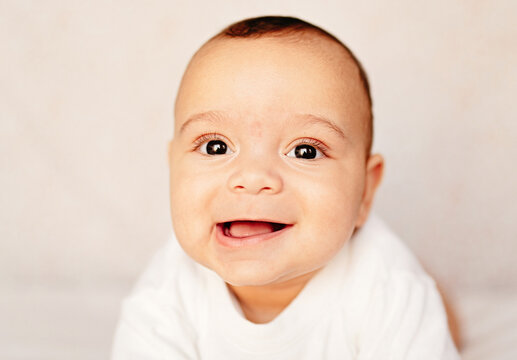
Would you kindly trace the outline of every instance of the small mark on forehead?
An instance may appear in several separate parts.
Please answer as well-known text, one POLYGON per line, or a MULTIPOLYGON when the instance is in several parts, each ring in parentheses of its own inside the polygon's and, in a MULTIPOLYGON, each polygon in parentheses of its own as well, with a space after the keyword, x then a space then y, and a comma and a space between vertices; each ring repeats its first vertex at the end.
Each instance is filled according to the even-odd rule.
POLYGON ((257 121, 253 121, 250 125, 250 129, 252 132, 252 134, 258 137, 261 137, 262 135, 262 124, 261 122, 256 120, 257 121))

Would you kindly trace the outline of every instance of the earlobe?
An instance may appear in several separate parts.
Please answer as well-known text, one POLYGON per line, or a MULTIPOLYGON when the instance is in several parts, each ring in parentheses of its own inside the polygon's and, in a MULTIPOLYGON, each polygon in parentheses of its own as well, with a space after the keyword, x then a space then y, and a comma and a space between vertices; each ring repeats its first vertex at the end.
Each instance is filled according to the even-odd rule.
POLYGON ((375 154, 370 156, 368 160, 366 165, 365 184, 362 201, 357 222, 356 227, 362 226, 367 219, 369 213, 371 208, 376 191, 381 182, 384 170, 384 161, 383 157, 379 154, 375 154))

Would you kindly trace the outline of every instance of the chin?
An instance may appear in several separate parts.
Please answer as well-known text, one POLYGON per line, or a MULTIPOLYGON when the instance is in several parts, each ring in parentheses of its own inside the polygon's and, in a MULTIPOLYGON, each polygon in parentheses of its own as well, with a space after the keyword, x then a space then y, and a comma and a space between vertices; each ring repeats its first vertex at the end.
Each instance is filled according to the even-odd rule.
POLYGON ((235 286, 265 286, 277 282, 280 276, 275 274, 264 273, 264 271, 250 269, 249 269, 221 272, 223 271, 215 271, 224 281, 230 285, 235 286))

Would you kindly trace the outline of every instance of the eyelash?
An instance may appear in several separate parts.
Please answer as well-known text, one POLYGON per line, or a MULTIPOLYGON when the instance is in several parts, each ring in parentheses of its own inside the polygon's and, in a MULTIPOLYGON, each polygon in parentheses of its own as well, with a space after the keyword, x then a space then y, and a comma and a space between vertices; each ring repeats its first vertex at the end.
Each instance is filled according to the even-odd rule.
POLYGON ((204 134, 197 138, 194 142, 192 147, 192 151, 196 151, 197 150, 206 142, 213 140, 221 140, 227 142, 225 138, 220 134, 213 132, 215 133, 210 133, 204 134))
POLYGON ((324 143, 316 139, 312 138, 304 138, 296 141, 295 144, 290 148, 293 148, 300 145, 309 145, 314 147, 318 150, 322 152, 322 154, 326 157, 329 149, 324 143))
MULTIPOLYGON (((312 138, 304 138, 297 140, 291 148, 301 145, 309 145, 314 147, 318 150, 322 152, 325 157, 327 156, 328 148, 324 143, 316 139, 312 138)), ((213 140, 220 140, 228 142, 225 137, 218 133, 213 132, 213 133, 204 134, 197 138, 194 142, 192 147, 192 151, 196 151, 206 142, 213 140)))

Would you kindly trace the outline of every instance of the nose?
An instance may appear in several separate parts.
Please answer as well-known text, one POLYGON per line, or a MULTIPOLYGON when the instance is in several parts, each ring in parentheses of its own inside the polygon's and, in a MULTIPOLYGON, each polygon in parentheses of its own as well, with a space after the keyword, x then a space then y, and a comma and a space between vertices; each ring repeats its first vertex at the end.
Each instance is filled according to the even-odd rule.
POLYGON ((276 194, 282 191, 283 187, 283 181, 278 171, 274 168, 265 166, 264 164, 255 164, 249 164, 240 167, 229 176, 227 184, 230 191, 237 193, 258 194, 262 193, 267 194, 276 194))

